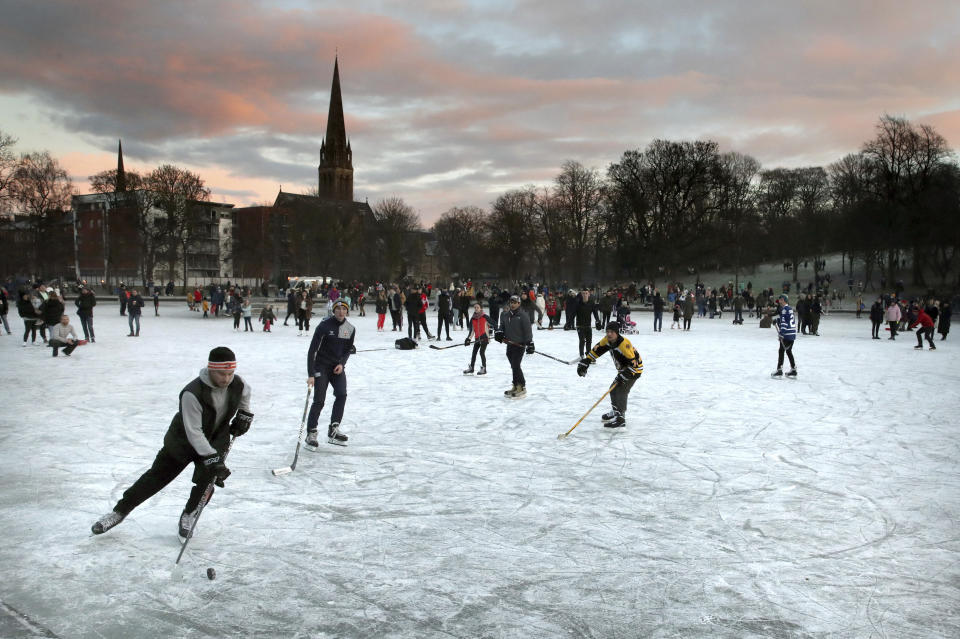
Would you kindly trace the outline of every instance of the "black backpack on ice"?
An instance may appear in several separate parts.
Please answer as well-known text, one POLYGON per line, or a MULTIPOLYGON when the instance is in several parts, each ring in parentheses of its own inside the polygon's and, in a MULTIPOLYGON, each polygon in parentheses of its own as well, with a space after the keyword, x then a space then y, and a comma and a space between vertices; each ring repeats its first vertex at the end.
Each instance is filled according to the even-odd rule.
POLYGON ((416 349, 418 346, 417 342, 412 339, 408 337, 407 338, 403 338, 395 340, 395 347, 400 350, 409 350, 416 349))

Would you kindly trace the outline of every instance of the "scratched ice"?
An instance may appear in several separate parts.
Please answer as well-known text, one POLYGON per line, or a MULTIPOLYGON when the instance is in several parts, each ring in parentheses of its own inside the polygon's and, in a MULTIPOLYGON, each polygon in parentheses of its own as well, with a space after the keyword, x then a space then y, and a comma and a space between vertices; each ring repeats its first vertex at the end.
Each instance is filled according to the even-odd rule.
MULTIPOLYGON (((230 320, 204 319, 173 306, 145 316, 140 339, 127 338, 124 320, 108 305, 96 314, 97 343, 55 360, 40 347, 21 348, 19 337, 1 337, 0 508, 6 541, 0 548, 3 636, 110 637, 688 637, 960 637, 960 489, 958 421, 960 365, 953 340, 938 343, 938 351, 914 351, 912 333, 892 342, 871 340, 868 320, 836 315, 823 320, 820 337, 802 337, 796 347, 800 376, 796 381, 769 379, 777 357, 774 335, 754 325, 695 319, 692 332, 649 331, 650 315, 634 313, 642 332, 632 337, 646 366, 631 395, 627 430, 611 433, 600 425, 606 401, 565 440, 557 440, 604 391, 615 373, 607 357, 582 380, 572 367, 536 355, 524 357, 528 397, 504 400, 511 379, 502 346, 490 345, 487 377, 464 377, 470 349, 399 351, 392 348, 396 333, 375 331, 375 315, 354 318, 360 349, 387 348, 354 356, 347 367, 349 394, 344 428, 351 445, 304 453, 294 474, 275 479, 269 469, 290 464, 305 395, 305 338, 281 326, 273 334, 232 332, 230 320), (254 388, 254 426, 235 446, 229 462, 233 474, 205 512, 179 574, 170 572, 179 547, 175 532, 190 480, 187 472, 111 532, 92 538, 89 527, 151 462, 176 407, 177 392, 198 372, 210 347, 225 344, 237 351, 240 372, 254 388), (206 580, 206 567, 216 568, 217 580, 206 580)), ((575 333, 537 331, 537 348, 568 359, 577 356, 575 333)))

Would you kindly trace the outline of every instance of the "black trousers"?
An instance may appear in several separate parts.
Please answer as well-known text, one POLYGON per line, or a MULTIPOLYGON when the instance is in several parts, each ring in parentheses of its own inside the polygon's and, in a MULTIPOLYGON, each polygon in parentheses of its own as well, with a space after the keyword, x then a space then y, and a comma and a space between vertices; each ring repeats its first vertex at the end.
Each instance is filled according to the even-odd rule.
POLYGON ((488 344, 487 340, 479 340, 474 342, 470 364, 470 368, 474 367, 478 353, 479 352, 482 367, 486 369, 486 361, 485 352, 488 344))
POLYGON ((52 354, 55 358, 58 356, 59 350, 62 346, 66 355, 70 355, 75 350, 77 346, 76 342, 70 343, 55 339, 50 339, 47 345, 53 348, 52 354))
POLYGON ((590 326, 586 327, 578 327, 577 330, 579 341, 579 354, 582 359, 588 351, 589 352, 592 346, 591 342, 592 340, 592 332, 590 326))
POLYGON ((450 321, 449 314, 438 313, 437 336, 439 338, 443 329, 445 325, 446 328, 446 335, 449 339, 450 335, 450 321))
POLYGON ((325 403, 325 399, 328 385, 332 386, 335 399, 332 409, 330 423, 340 423, 342 419, 347 395, 347 383, 345 370, 338 375, 333 374, 334 366, 330 366, 323 370, 318 370, 314 378, 314 393, 307 424, 308 431, 316 431, 320 415, 325 403))
POLYGON ((393 326, 393 330, 402 330, 402 312, 399 310, 389 310, 393 326))
POLYGON ((160 449, 151 467, 129 488, 125 492, 114 508, 115 511, 125 516, 138 506, 161 490, 180 474, 190 463, 195 464, 192 479, 194 484, 185 507, 186 512, 192 512, 197 506, 203 493, 210 481, 210 477, 199 458, 192 460, 179 460, 169 454, 165 448, 160 449))
POLYGON ((879 333, 880 327, 882 323, 881 321, 871 320, 872 324, 872 337, 879 338, 879 333))
POLYGON ((917 337, 918 346, 922 346, 924 337, 927 340, 931 347, 935 347, 933 340, 934 330, 933 326, 926 327, 922 327, 918 326, 916 335, 917 337))
POLYGON ((409 312, 407 313, 408 335, 409 338, 419 338, 420 334, 420 331, 417 318, 418 314, 409 312))
POLYGON ((654 311, 654 331, 662 332, 663 312, 659 311, 660 312, 654 311))
POLYGON ((82 330, 84 334, 84 338, 88 340, 92 338, 95 339, 93 324, 93 319, 92 315, 78 313, 82 330))
POLYGON ((515 385, 525 386, 525 379, 521 367, 521 362, 525 352, 525 347, 511 344, 507 344, 506 354, 512 370, 512 380, 515 385))
POLYGON ((683 330, 690 330, 692 318, 688 317, 684 317, 683 322, 683 330))
POLYGON ((778 354, 778 362, 777 366, 778 370, 782 368, 784 360, 784 355, 786 354, 792 368, 796 368, 795 361, 792 350, 795 340, 785 340, 781 339, 778 354))
POLYGON ((623 417, 626 413, 629 394, 633 386, 639 377, 634 377, 626 381, 618 381, 617 386, 611 391, 610 396, 613 409, 623 417))

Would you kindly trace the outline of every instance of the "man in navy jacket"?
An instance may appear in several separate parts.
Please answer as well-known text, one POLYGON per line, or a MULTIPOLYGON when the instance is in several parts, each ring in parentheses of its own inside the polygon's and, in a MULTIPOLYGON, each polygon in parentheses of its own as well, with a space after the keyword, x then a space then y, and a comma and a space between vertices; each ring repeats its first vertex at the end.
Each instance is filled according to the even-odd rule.
POLYGON ((318 447, 317 430, 318 420, 324 404, 328 384, 332 386, 335 399, 328 428, 328 443, 347 446, 348 437, 339 430, 347 394, 347 384, 344 368, 354 348, 355 329, 346 319, 348 305, 339 299, 333 305, 333 316, 324 320, 317 326, 308 351, 307 362, 308 374, 307 385, 314 389, 314 396, 308 417, 306 445, 318 447))

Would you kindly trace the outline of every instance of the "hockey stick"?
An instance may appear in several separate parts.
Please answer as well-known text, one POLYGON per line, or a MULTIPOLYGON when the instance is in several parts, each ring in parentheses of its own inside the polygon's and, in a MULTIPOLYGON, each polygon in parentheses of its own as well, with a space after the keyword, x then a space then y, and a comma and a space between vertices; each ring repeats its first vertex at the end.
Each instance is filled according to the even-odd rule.
MULTIPOLYGON (((535 349, 534 354, 538 354, 558 362, 562 363, 566 365, 570 365, 579 362, 579 358, 574 360, 567 361, 535 349)), ((504 337, 503 343, 516 346, 525 347, 525 345, 515 342, 508 340, 504 337)))
POLYGON ((395 349, 385 348, 373 348, 369 349, 365 349, 357 350, 356 353, 370 352, 377 351, 389 350, 393 350, 395 349))
MULTIPOLYGON (((181 559, 188 544, 193 535, 195 529, 202 513, 211 498, 214 491, 215 479, 212 479, 209 483, 204 491, 199 502, 197 514, 192 523, 188 534, 182 543, 180 551, 174 564, 178 564, 181 559)), ((226 450, 221 457, 221 461, 224 462, 229 454, 236 439, 236 436, 232 436, 226 450)))
POLYGON ((308 387, 306 399, 300 427, 298 434, 298 441, 295 451, 295 455, 292 462, 289 466, 277 469, 271 471, 274 476, 280 476, 292 473, 297 464, 303 432, 306 422, 311 392, 311 387, 308 387))
POLYGON ((564 439, 577 427, 608 394, 617 386, 618 382, 616 380, 610 387, 578 421, 566 432, 558 435, 556 439, 564 439))
POLYGON ((428 346, 430 347, 429 348, 436 350, 446 350, 452 348, 466 346, 466 344, 460 343, 456 344, 454 344, 449 346, 441 347, 436 346, 432 344, 428 346))

